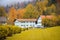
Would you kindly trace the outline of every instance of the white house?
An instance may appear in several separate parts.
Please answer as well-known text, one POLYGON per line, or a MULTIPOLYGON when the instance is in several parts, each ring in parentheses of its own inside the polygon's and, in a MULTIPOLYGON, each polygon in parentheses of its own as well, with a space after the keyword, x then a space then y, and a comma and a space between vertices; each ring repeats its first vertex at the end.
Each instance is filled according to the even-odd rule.
POLYGON ((34 27, 38 27, 43 28, 42 23, 42 19, 43 18, 39 17, 36 19, 16 19, 14 23, 15 25, 20 27, 23 28, 34 27))

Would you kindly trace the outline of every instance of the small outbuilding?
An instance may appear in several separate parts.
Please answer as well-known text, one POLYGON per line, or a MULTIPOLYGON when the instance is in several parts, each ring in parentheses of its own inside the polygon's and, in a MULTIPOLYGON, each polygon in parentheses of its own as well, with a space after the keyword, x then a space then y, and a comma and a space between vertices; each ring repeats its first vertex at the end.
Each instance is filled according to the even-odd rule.
POLYGON ((0 17, 0 24, 6 24, 7 18, 5 17, 0 17))

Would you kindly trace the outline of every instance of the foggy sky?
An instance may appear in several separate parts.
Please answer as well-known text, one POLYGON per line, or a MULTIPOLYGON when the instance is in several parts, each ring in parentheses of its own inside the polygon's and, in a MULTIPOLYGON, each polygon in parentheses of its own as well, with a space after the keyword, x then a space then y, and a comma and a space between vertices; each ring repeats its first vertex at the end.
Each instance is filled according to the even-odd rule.
POLYGON ((3 5, 4 6, 14 3, 26 1, 33 1, 31 0, 0 0, 0 6, 3 5))

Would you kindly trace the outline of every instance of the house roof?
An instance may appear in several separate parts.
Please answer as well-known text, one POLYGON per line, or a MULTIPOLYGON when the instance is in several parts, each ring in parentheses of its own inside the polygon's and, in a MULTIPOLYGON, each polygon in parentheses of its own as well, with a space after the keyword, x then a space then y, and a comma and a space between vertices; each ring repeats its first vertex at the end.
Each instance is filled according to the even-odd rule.
MULTIPOLYGON (((50 19, 54 16, 50 15, 46 15, 48 16, 42 15, 39 16, 43 19, 46 18, 50 19)), ((37 21, 37 19, 16 19, 19 21, 37 21)))
POLYGON ((50 19, 54 17, 53 15, 48 15, 46 16, 44 15, 39 16, 43 19, 46 18, 50 19))
POLYGON ((0 22, 6 22, 6 17, 0 17, 0 22))
POLYGON ((16 19, 19 21, 36 21, 38 19, 16 19))

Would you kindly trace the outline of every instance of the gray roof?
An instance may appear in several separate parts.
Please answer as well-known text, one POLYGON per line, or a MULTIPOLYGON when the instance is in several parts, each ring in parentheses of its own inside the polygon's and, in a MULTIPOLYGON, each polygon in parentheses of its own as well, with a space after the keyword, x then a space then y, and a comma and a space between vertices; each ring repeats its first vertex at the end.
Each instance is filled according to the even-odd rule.
POLYGON ((0 17, 0 22, 6 22, 7 18, 6 20, 6 17, 0 17))

